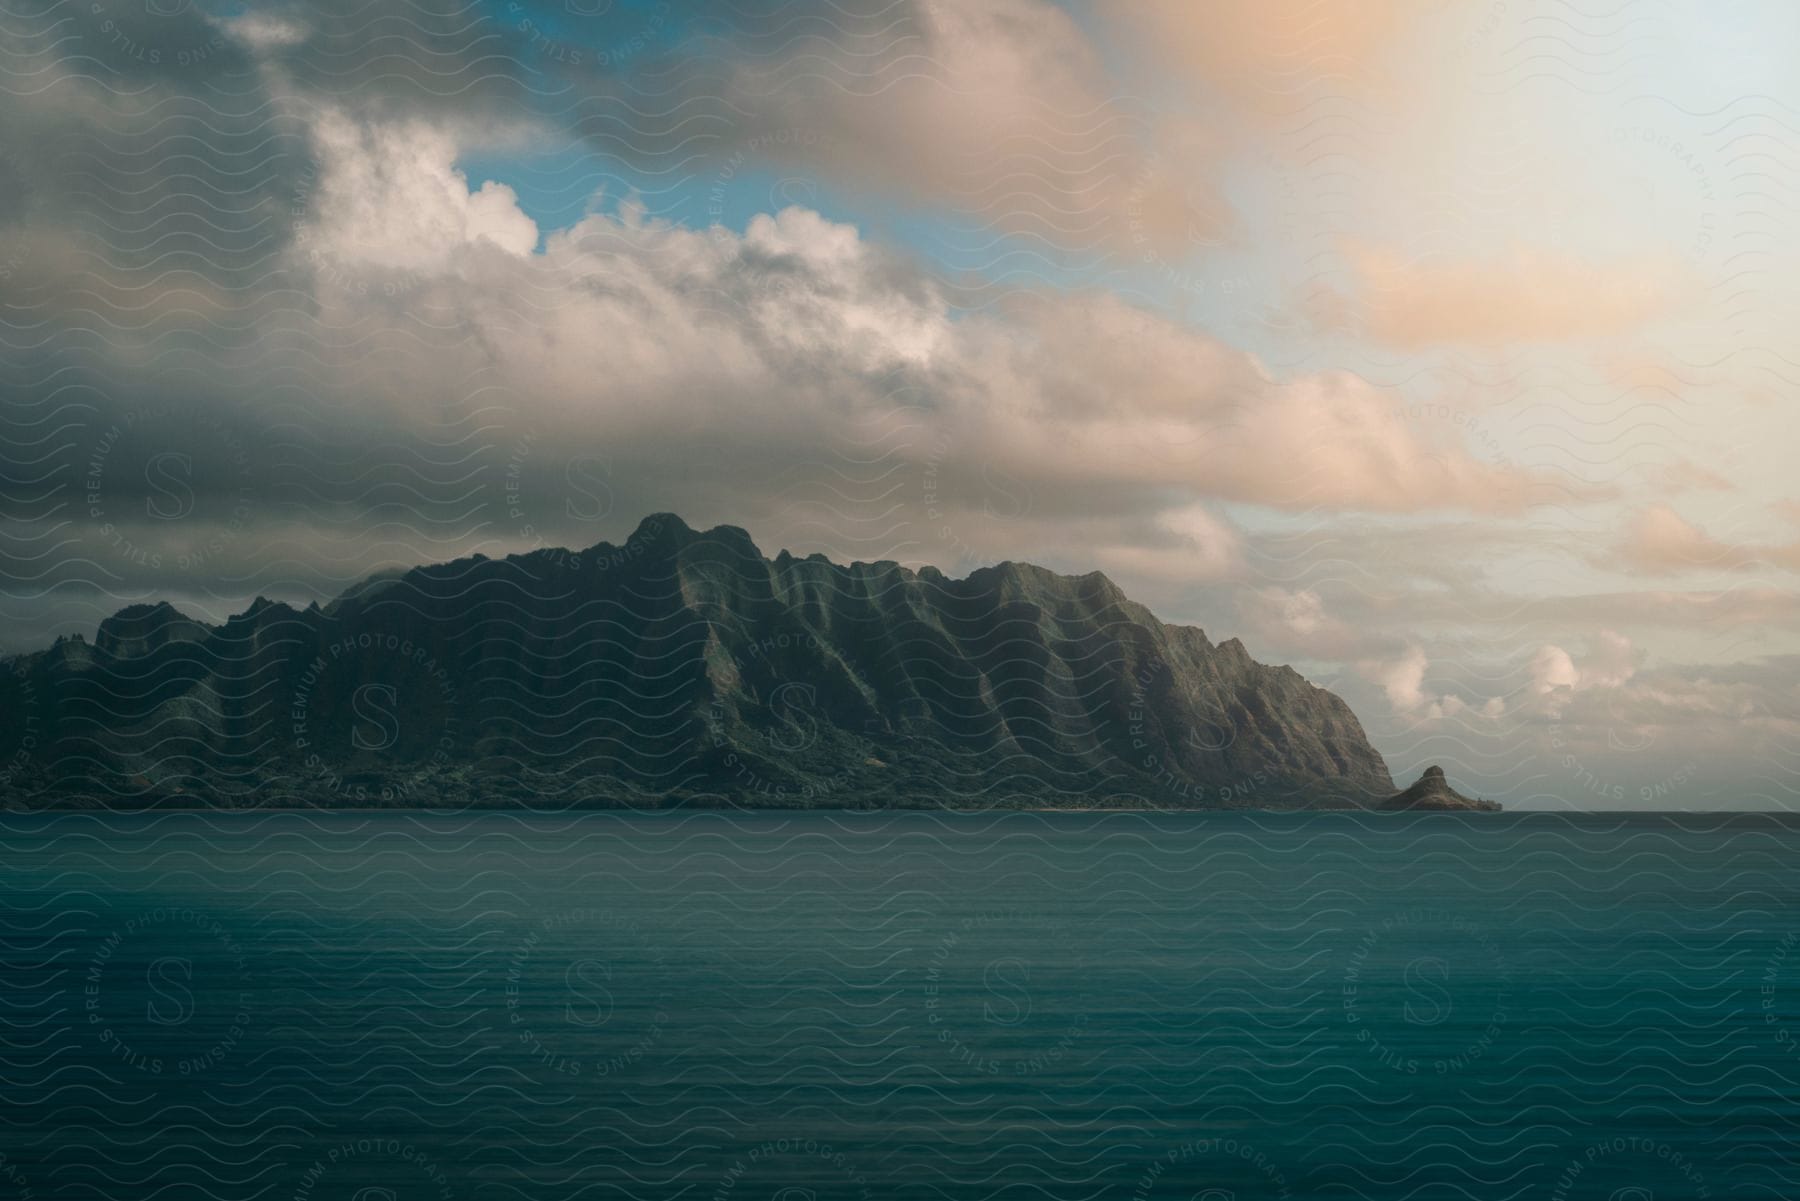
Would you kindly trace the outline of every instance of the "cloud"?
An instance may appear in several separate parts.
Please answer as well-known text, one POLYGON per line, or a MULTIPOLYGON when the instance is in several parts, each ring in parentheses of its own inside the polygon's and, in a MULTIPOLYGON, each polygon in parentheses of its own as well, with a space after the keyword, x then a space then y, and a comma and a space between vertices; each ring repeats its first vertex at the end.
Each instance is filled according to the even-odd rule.
MULTIPOLYGON (((417 121, 514 124, 530 118, 533 91, 540 87, 528 32, 482 5, 420 3, 410 0, 265 0, 248 13, 218 22, 213 28, 255 56, 260 85, 279 97, 356 111, 362 117, 386 123, 417 121)), ((493 8, 519 10, 518 0, 507 0, 493 8)), ((130 1, 110 0, 119 8, 131 8, 130 1)))
POLYGON ((1416 644, 1407 646, 1398 656, 1388 660, 1364 661, 1357 666, 1363 676, 1380 686, 1395 714, 1414 724, 1464 716, 1492 719, 1502 716, 1507 708, 1503 697, 1491 697, 1475 707, 1455 692, 1438 692, 1426 686, 1430 660, 1424 649, 1416 644))
POLYGON ((1254 358, 1200 332, 1125 304, 1113 295, 1047 297, 1022 308, 1010 330, 987 327, 967 348, 949 391, 980 417, 996 454, 1012 456, 1015 471, 1070 477, 1093 476, 1192 490, 1204 495, 1295 511, 1346 509, 1389 512, 1444 510, 1506 514, 1555 496, 1589 496, 1592 490, 1548 474, 1483 463, 1454 441, 1430 441, 1407 421, 1397 396, 1347 371, 1316 372, 1277 380, 1254 358))
POLYGON ((308 39, 308 30, 298 21, 264 12, 252 12, 224 22, 225 27, 231 35, 257 51, 265 53, 281 48, 301 44, 308 39))
POLYGON ((1397 713, 1412 713, 1423 709, 1435 699, 1423 686, 1429 662, 1422 648, 1412 646, 1392 662, 1373 664, 1371 674, 1384 690, 1390 704, 1397 713))
POLYGON ((714 12, 703 37, 665 39, 629 57, 594 55, 558 67, 579 100, 575 127, 598 150, 659 176, 775 163, 856 195, 934 209, 967 234, 962 246, 983 270, 1008 253, 1127 257, 1182 254, 1217 238, 1234 220, 1219 184, 1216 138, 1193 123, 1152 118, 1123 100, 1100 52, 1066 9, 1048 0, 900 0, 862 10, 834 5, 736 6, 714 12))
POLYGON ((1619 556, 1630 569, 1658 574, 1695 570, 1738 570, 1754 562, 1752 557, 1711 537, 1666 505, 1654 505, 1640 512, 1629 528, 1619 556))
POLYGON ((1691 491, 1731 491, 1736 487, 1731 480, 1686 458, 1679 458, 1660 465, 1651 472, 1651 487, 1661 495, 1674 495, 1691 491))
POLYGON ((1103 570, 1128 574, 1133 577, 1191 584, 1231 579, 1243 574, 1243 538, 1239 531, 1198 503, 1160 513, 1154 520, 1158 533, 1141 546, 1103 546, 1098 559, 1103 570))
POLYGON ((1588 655, 1582 662, 1577 687, 1618 688, 1635 675, 1640 656, 1629 638, 1613 630, 1600 630, 1591 642, 1588 655))
POLYGON ((1496 592, 1467 596, 1420 594, 1409 599, 1409 608, 1415 620, 1469 622, 1609 623, 1649 626, 1676 631, 1747 631, 1754 634, 1769 628, 1800 631, 1800 591, 1763 587, 1737 587, 1728 589, 1605 591, 1543 595, 1496 592))
MULTIPOLYGON (((71 481, 107 445, 104 516, 77 511, 69 528, 85 555, 58 561, 44 587, 105 585, 131 595, 179 582, 188 589, 329 596, 359 575, 391 564, 616 538, 641 513, 672 507, 698 521, 738 521, 774 546, 952 565, 1057 555, 1070 568, 1102 566, 1143 583, 1227 581, 1243 576, 1248 545, 1230 504, 1293 512, 1516 513, 1541 500, 1583 498, 1563 477, 1480 461, 1450 429, 1417 429, 1397 395, 1347 371, 1279 374, 1205 332, 1102 292, 1030 292, 980 313, 960 309, 930 272, 805 206, 755 215, 738 230, 672 225, 627 202, 542 237, 512 189, 457 166, 493 127, 366 114, 315 102, 289 111, 307 156, 280 209, 293 236, 263 243, 239 287, 184 285, 133 299, 132 334, 79 346, 84 392, 59 464, 32 466, 71 481), (213 460, 193 470, 196 507, 183 522, 159 521, 130 490, 158 458, 194 444, 213 460)), ((56 366, 64 319, 48 288, 93 293, 86 262, 62 278, 49 263, 32 282, 39 350, 0 368, 19 395, 56 366)), ((47 515, 37 535, 61 538, 47 515)))
POLYGON ((1411 349, 1449 343, 1507 347, 1518 343, 1583 341, 1631 332, 1669 311, 1682 289, 1681 274, 1672 264, 1622 261, 1590 262, 1523 247, 1493 259, 1452 261, 1407 255, 1370 243, 1350 242, 1343 251, 1354 280, 1354 294, 1339 311, 1341 320, 1354 324, 1363 334, 1387 345, 1411 349))
POLYGON ((1555 767, 1554 780, 1578 785, 1553 797, 1563 805, 1645 807, 1747 807, 1800 808, 1800 775, 1792 767, 1794 749, 1800 748, 1800 693, 1793 688, 1800 657, 1775 656, 1732 664, 1672 665, 1635 674, 1610 686, 1563 691, 1556 705, 1533 709, 1536 725, 1523 727, 1530 762, 1555 767))
POLYGON ((1121 105, 1093 47, 1070 15, 1044 0, 964 0, 918 6, 921 44, 883 69, 883 86, 796 97, 790 63, 779 61, 741 71, 731 96, 737 107, 819 135, 785 144, 819 170, 848 171, 902 193, 953 206, 959 216, 1066 247, 1130 254, 1139 240, 1158 253, 1179 254, 1216 239, 1232 222, 1231 211, 1214 178, 1217 165, 1207 140, 1188 127, 1147 124, 1121 105))
POLYGON ((1636 655, 1630 639, 1612 630, 1602 630, 1593 639, 1588 654, 1578 668, 1571 654, 1559 646, 1546 644, 1535 651, 1529 665, 1531 691, 1537 694, 1548 694, 1561 689, 1578 690, 1597 687, 1618 687, 1635 673, 1636 655))
POLYGON ((1242 589, 1235 598, 1236 626, 1253 652, 1262 657, 1293 658, 1335 662, 1376 659, 1397 654, 1400 649, 1393 638, 1365 626, 1355 626, 1334 614, 1316 588, 1292 588, 1270 585, 1242 589))
MULTIPOLYGON (((922 426, 915 444, 946 446, 936 467, 947 476, 992 468, 1072 507, 1092 491, 1138 492, 1140 512, 1167 514, 1162 530, 1199 548, 1197 563, 1222 571, 1237 553, 1216 518, 1196 502, 1224 499, 1293 510, 1517 512, 1538 499, 1571 495, 1563 479, 1479 461, 1454 441, 1429 441, 1410 425, 1395 395, 1344 371, 1275 378, 1252 357, 1205 334, 1098 292, 1032 295, 997 316, 958 315, 930 277, 863 240, 856 229, 797 206, 752 219, 741 234, 720 228, 698 231, 651 220, 633 207, 593 214, 528 255, 536 231, 504 187, 475 190, 452 169, 453 143, 413 128, 374 132, 330 127, 318 139, 324 169, 313 244, 368 271, 434 271, 414 307, 475 334, 417 364, 419 387, 487 377, 514 390, 560 438, 578 441, 676 435, 701 423, 776 461, 818 453, 833 440, 859 440, 900 409, 922 426), (511 253, 482 254, 484 241, 511 253)), ((366 289, 332 296, 328 321, 375 331, 407 322, 366 289)))
POLYGON ((1800 569, 1800 542, 1753 544, 1733 544, 1715 538, 1665 505, 1656 504, 1642 510, 1631 522, 1620 545, 1602 561, 1641 574, 1667 575, 1698 571, 1738 571, 1760 568, 1800 569))
POLYGON ((1800 691, 1794 687, 1800 657, 1780 655, 1723 664, 1670 664, 1647 669, 1643 651, 1617 631, 1602 629, 1574 650, 1548 643, 1506 665, 1444 660, 1420 647, 1358 669, 1388 702, 1389 716, 1372 700, 1358 710, 1377 741, 1405 742, 1409 762, 1442 762, 1467 791, 1504 796, 1509 805, 1567 808, 1763 807, 1800 808, 1800 772, 1792 767, 1800 744, 1800 691), (1460 698, 1498 686, 1504 693, 1478 705, 1460 698))
POLYGON ((1556 715, 1567 706, 1574 694, 1596 689, 1618 689, 1636 674, 1640 656, 1629 638, 1613 630, 1600 630, 1591 641, 1587 653, 1579 662, 1561 646, 1547 643, 1536 650, 1527 664, 1528 689, 1536 711, 1556 715))
POLYGON ((1534 654, 1529 665, 1531 688, 1534 693, 1542 695, 1566 688, 1571 690, 1579 683, 1580 675, 1570 654, 1560 646, 1546 645, 1539 648, 1534 654))
POLYGON ((1395 44, 1410 21, 1433 10, 1431 0, 1370 0, 1352 5, 1321 4, 1314 0, 1210 0, 1202 4, 1183 0, 1108 0, 1103 11, 1135 38, 1140 49, 1195 88, 1268 107, 1293 108, 1296 96, 1317 85, 1339 92, 1362 92, 1380 81, 1395 44))
POLYGON ((446 130, 419 122, 368 126, 333 111, 318 116, 311 130, 318 159, 324 164, 304 229, 303 250, 307 256, 361 276, 370 273, 390 277, 443 270, 458 253, 483 243, 516 256, 528 254, 538 245, 539 229, 518 207, 516 194, 507 186, 488 180, 472 191, 467 178, 452 166, 459 148, 446 130))

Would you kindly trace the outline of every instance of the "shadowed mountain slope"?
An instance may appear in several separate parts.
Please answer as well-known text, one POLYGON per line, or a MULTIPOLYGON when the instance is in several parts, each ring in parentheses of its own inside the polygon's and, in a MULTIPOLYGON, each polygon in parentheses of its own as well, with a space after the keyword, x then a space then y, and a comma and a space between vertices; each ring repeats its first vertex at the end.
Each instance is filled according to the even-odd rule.
POLYGON ((469 559, 412 570, 303 611, 263 599, 217 628, 189 619, 167 605, 133 605, 105 621, 92 644, 76 637, 6 663, 0 677, 0 798, 10 805, 419 805, 1071 806, 1250 807, 1371 806, 1393 795, 1390 773, 1345 703, 1288 668, 1256 664, 1236 639, 1215 645, 1196 628, 1163 625, 1101 574, 1069 577, 1009 562, 956 579, 887 562, 835 565, 821 556, 765 558, 744 531, 728 525, 696 533, 673 515, 655 515, 621 545, 469 559))

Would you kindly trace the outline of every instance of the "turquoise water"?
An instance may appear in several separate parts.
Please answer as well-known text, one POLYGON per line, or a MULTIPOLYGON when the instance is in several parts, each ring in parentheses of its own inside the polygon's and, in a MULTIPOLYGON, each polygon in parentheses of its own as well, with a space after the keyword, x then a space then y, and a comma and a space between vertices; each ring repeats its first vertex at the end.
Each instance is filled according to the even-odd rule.
POLYGON ((12 816, 0 824, 5 863, 0 1195, 99 1198, 530 1198, 944 1198, 1195 1199, 1792 1197, 1800 1193, 1800 827, 1779 817, 917 814, 12 816))

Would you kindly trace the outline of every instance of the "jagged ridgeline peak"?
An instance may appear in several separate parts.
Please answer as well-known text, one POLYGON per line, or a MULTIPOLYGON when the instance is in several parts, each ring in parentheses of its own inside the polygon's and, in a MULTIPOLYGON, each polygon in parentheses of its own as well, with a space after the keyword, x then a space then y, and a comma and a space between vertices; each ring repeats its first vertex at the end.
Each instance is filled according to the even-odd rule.
POLYGON ((1378 805, 1394 792, 1387 768, 1344 701, 1288 668, 1259 665, 1236 639, 1215 645, 1197 628, 1165 625, 1100 573, 1066 576, 1028 563, 1004 562, 958 578, 889 561, 836 563, 821 555, 764 554, 745 530, 727 524, 697 531, 673 514, 653 514, 621 543, 463 559, 370 577, 322 607, 261 600, 220 626, 205 625, 165 605, 132 605, 104 622, 93 644, 72 641, 9 661, 0 676, 0 725, 11 732, 0 796, 16 805, 297 805, 484 806, 1337 807, 1378 805))

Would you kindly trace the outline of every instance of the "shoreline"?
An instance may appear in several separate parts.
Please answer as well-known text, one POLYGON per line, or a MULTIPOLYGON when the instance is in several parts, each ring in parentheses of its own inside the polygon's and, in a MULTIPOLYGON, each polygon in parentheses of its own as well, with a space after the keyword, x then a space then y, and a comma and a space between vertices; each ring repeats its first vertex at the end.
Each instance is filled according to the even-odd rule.
POLYGON ((1653 817, 1772 817, 1800 819, 1800 810, 1772 809, 1587 809, 1515 808, 1496 811, 1448 809, 1379 810, 1341 807, 1319 808, 1185 808, 1142 806, 1068 807, 1040 806, 951 807, 947 806, 834 806, 788 807, 709 805, 649 806, 580 805, 557 808, 477 804, 457 807, 280 805, 223 807, 205 806, 137 806, 55 805, 26 808, 0 808, 0 821, 20 817, 81 815, 101 817, 132 817, 158 815, 220 815, 309 814, 459 816, 471 814, 511 814, 527 817, 556 817, 593 814, 640 816, 743 815, 868 815, 915 814, 989 816, 1009 814, 1060 815, 1254 816, 1275 817, 1362 816, 1384 820, 1419 816, 1608 818, 1653 817))

